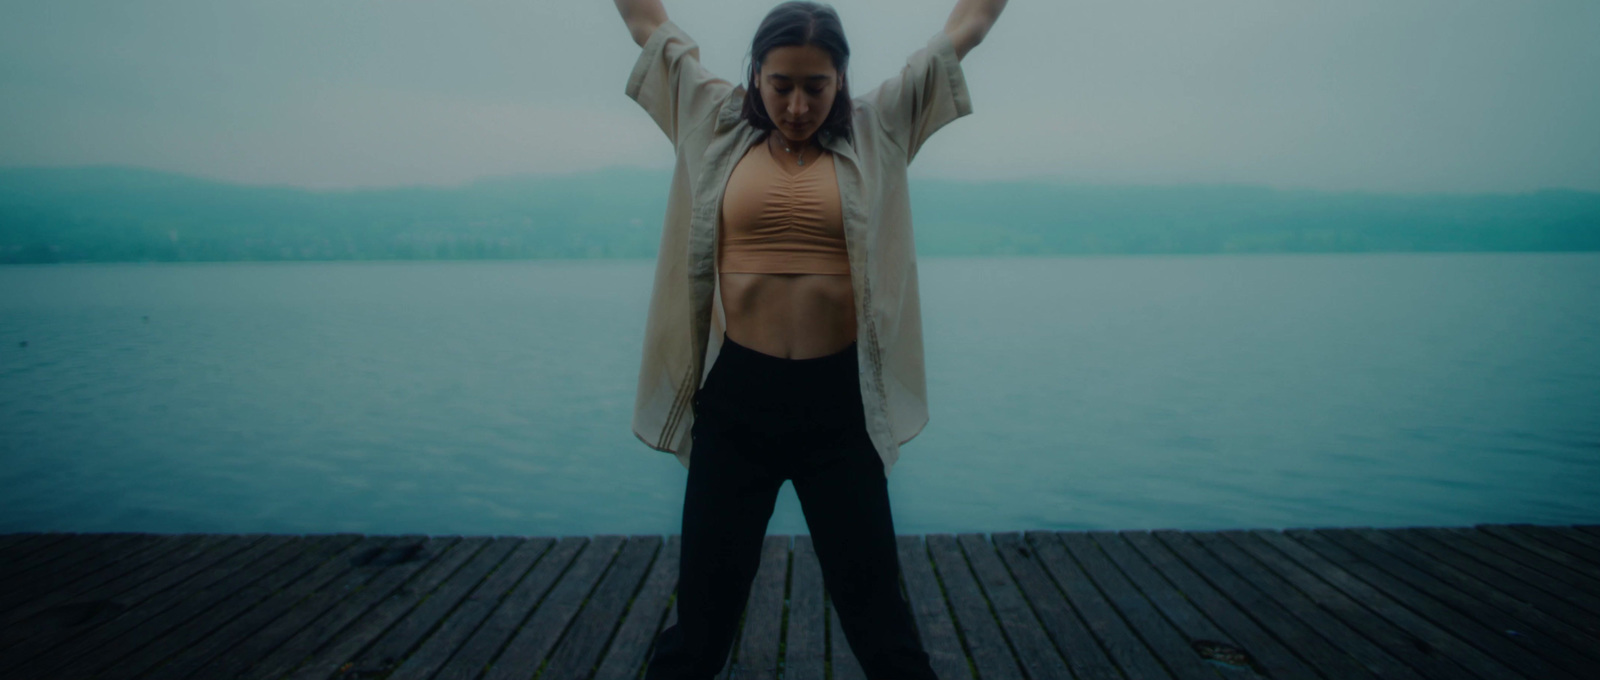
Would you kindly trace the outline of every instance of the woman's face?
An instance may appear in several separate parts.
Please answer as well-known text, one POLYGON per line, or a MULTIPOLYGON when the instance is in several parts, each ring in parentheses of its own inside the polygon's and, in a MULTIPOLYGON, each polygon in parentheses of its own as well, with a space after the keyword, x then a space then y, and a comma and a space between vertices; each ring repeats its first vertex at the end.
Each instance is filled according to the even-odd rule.
POLYGON ((768 115, 784 138, 797 143, 808 139, 820 128, 830 112, 841 84, 839 75, 826 51, 814 45, 776 47, 768 52, 757 73, 760 95, 768 115))

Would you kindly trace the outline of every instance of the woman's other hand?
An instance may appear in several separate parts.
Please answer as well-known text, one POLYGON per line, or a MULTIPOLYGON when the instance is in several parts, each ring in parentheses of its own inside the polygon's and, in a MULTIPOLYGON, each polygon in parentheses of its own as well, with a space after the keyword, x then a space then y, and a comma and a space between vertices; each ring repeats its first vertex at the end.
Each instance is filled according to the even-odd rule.
POLYGON ((615 0, 616 5, 633 39, 642 48, 655 29, 669 19, 660 0, 615 0))

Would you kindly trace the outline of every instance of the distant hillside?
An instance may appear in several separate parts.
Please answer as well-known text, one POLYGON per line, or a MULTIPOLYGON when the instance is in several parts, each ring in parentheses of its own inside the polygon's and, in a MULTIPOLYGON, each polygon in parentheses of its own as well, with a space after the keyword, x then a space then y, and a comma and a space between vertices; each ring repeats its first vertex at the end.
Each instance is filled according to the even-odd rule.
MULTIPOLYGON (((664 172, 619 168, 567 176, 516 176, 487 179, 455 188, 406 187, 375 190, 327 191, 227 184, 136 167, 0 168, 0 263, 375 259, 640 258, 655 255, 670 177, 664 172)), ((919 179, 911 186, 918 253, 939 256, 1146 253, 1431 251, 1551 251, 1600 250, 1600 193, 1566 191, 1481 195, 1396 195, 1278 190, 1244 186, 1112 187, 1026 182, 969 183, 919 179)))
POLYGON ((1246 186, 1103 187, 1021 183, 973 184, 925 181, 912 188, 919 253, 934 255, 1008 254, 1443 251, 1600 251, 1600 193, 1557 190, 1524 194, 1432 195, 1397 195, 1286 190, 1246 186))

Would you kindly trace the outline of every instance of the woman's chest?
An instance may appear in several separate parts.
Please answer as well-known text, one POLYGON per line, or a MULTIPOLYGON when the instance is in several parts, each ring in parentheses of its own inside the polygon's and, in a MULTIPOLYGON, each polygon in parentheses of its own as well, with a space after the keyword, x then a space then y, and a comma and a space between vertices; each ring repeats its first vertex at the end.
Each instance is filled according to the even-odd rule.
POLYGON ((834 156, 825 151, 804 165, 796 166, 788 159, 778 158, 771 153, 770 144, 755 144, 735 164, 729 173, 720 201, 721 222, 740 231, 770 231, 787 227, 810 228, 824 227, 829 231, 843 234, 843 198, 834 156))

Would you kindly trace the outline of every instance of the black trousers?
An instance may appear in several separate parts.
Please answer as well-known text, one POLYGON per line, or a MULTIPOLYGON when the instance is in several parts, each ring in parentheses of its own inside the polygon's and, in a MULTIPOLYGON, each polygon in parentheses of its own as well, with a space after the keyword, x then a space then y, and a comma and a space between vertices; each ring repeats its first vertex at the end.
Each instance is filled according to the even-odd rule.
POLYGON ((867 434, 860 392, 855 344, 830 356, 793 360, 774 357, 737 344, 725 337, 722 349, 694 402, 693 444, 684 505, 677 601, 677 622, 659 635, 644 680, 709 680, 723 668, 759 564, 762 543, 782 482, 791 479, 802 506, 825 583, 852 651, 870 680, 936 680, 909 606, 900 591, 898 555, 882 461, 867 434))

